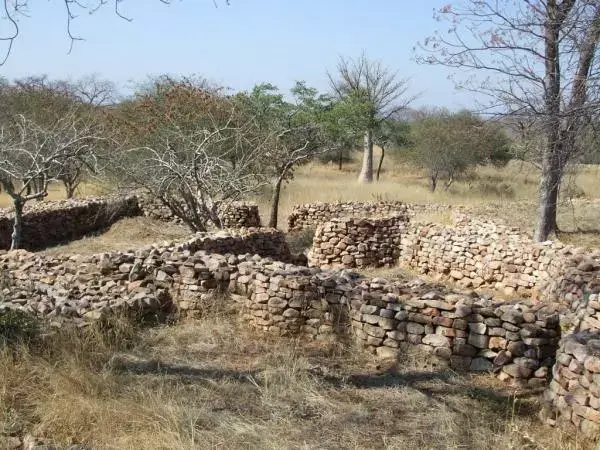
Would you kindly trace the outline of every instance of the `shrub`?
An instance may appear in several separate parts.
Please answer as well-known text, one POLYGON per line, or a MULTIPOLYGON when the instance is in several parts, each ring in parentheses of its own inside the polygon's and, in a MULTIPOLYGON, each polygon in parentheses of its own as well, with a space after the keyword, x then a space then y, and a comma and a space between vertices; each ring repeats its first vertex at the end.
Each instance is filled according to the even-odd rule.
POLYGON ((35 339, 39 334, 40 329, 38 320, 30 314, 19 310, 5 309, 0 309, 0 344, 5 344, 28 343, 35 339))

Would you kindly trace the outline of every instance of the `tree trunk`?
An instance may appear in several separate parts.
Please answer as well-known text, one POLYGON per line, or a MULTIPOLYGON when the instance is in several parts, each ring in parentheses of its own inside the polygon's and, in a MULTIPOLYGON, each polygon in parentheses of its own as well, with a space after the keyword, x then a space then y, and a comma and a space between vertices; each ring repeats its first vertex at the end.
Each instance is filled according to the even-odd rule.
POLYGON ((23 217, 23 210, 24 202, 19 198, 13 198, 14 213, 15 215, 13 226, 13 231, 11 237, 11 250, 19 249, 22 239, 23 217))
POLYGON ((381 147, 381 153, 378 165, 376 176, 376 181, 379 181, 380 177, 380 173, 381 171, 382 165, 385 155, 385 149, 383 145, 381 147))
POLYGON ((338 170, 340 170, 341 172, 343 165, 343 150, 341 147, 338 152, 338 170))
POLYGON ((73 184, 67 182, 63 182, 63 183, 65 187, 66 194, 66 198, 69 199, 73 198, 76 190, 77 186, 73 184))
POLYGON ((364 138, 364 143, 363 147, 364 151, 362 168, 357 181, 364 183, 372 183, 373 179, 373 133, 371 129, 365 131, 364 138))
POLYGON ((437 177, 438 177, 437 173, 432 173, 430 176, 431 185, 430 183, 431 192, 435 192, 437 185, 437 177))
POLYGON ((278 222, 278 212, 280 196, 281 188, 283 177, 280 176, 275 183, 271 201, 271 206, 270 217, 269 221, 268 226, 272 228, 277 228, 278 222))
POLYGON ((536 230, 534 234, 534 241, 539 242, 546 241, 557 229, 556 217, 557 213, 558 193, 562 175, 561 161, 557 154, 557 151, 550 142, 544 154, 540 184, 538 217, 536 230))

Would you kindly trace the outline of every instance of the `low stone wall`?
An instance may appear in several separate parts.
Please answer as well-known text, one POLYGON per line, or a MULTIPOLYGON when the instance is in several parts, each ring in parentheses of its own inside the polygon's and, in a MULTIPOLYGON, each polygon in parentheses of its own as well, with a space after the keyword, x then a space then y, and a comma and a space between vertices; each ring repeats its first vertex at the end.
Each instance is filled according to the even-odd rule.
POLYGON ((544 394, 544 398, 551 408, 551 417, 547 417, 547 422, 553 423, 574 425, 585 436, 595 440, 600 439, 600 333, 582 332, 568 335, 561 340, 557 354, 556 362, 552 370, 553 378, 548 388, 544 394))
MULTIPOLYGON (((258 206, 252 202, 240 202, 233 202, 220 210, 220 216, 224 228, 261 227, 261 221, 258 206)), ((139 194, 138 197, 140 207, 144 216, 157 220, 163 221, 176 224, 183 224, 183 221, 172 213, 170 209, 159 201, 144 194, 139 194)))
POLYGON ((530 295, 543 289, 564 263, 567 257, 582 250, 557 242, 535 243, 516 228, 498 224, 485 219, 471 218, 463 214, 458 214, 454 225, 446 226, 429 223, 420 224, 416 223, 408 228, 408 233, 402 235, 400 265, 416 268, 422 274, 444 275, 464 287, 489 287, 510 294, 530 295))
MULTIPOLYGON (((140 211, 135 196, 93 198, 38 202, 32 201, 26 203, 24 214, 23 235, 21 248, 35 250, 71 241, 107 227, 123 217, 139 215, 140 211)), ((6 249, 10 248, 14 216, 10 210, 0 210, 0 249, 6 249)))
MULTIPOLYGON (((496 371, 501 378, 519 383, 541 384, 551 364, 559 336, 558 315, 552 307, 525 302, 506 302, 429 284, 419 280, 389 282, 382 279, 363 279, 350 272, 301 267, 252 254, 226 255, 195 251, 218 237, 198 236, 183 243, 148 246, 134 252, 121 252, 88 256, 74 255, 44 255, 25 252, 10 252, 0 256, 0 268, 5 279, 5 298, 0 307, 21 309, 49 318, 67 317, 76 321, 95 320, 115 311, 133 311, 137 314, 156 314, 175 311, 182 317, 193 317, 202 314, 206 299, 221 290, 229 290, 240 303, 241 314, 254 327, 282 335, 299 333, 314 339, 334 335, 354 338, 370 351, 383 356, 395 356, 401 346, 416 346, 439 357, 455 368, 479 371, 496 371)), ((275 235, 274 231, 257 239, 267 242, 275 235)))
POLYGON ((398 215, 393 217, 364 219, 350 218, 337 218, 318 226, 313 239, 313 244, 308 256, 308 265, 324 268, 338 267, 353 268, 392 266, 396 264, 400 254, 400 243, 402 234, 406 233, 408 219, 406 215, 398 215))
POLYGON ((329 203, 319 203, 295 205, 288 217, 288 231, 298 231, 309 228, 315 228, 319 225, 336 218, 349 217, 364 217, 366 218, 399 215, 413 215, 422 212, 449 211, 453 208, 447 205, 427 204, 409 204, 398 201, 383 201, 379 202, 351 202, 329 203))
MULTIPOLYGON (((171 295, 179 289, 190 269, 197 275, 202 273, 193 256, 201 250, 210 267, 213 261, 220 261, 219 256, 210 252, 223 250, 262 257, 274 257, 284 260, 289 257, 289 251, 282 232, 272 229, 242 229, 221 232, 214 234, 200 233, 185 241, 146 246, 134 252, 120 252, 91 255, 42 255, 21 250, 8 252, 0 255, 0 272, 5 286, 0 303, 0 308, 16 308, 44 317, 66 316, 76 321, 95 320, 110 312, 135 310, 145 314, 169 310, 171 306, 171 295)), ((220 279, 214 270, 210 274, 210 288, 215 288, 215 279, 220 279)), ((205 279, 196 277, 194 285, 205 286, 205 279)))

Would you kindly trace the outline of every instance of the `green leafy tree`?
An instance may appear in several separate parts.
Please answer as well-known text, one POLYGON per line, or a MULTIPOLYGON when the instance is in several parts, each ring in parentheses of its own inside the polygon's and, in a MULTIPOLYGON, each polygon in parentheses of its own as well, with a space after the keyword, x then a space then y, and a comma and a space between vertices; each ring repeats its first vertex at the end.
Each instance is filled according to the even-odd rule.
POLYGON ((510 160, 510 143, 504 132, 497 125, 485 122, 468 111, 462 111, 454 114, 441 109, 441 111, 425 112, 412 124, 411 133, 414 144, 414 156, 416 163, 428 171, 431 190, 436 191, 439 179, 445 179, 444 189, 449 188, 457 176, 463 173, 472 166, 488 164, 503 165, 510 160))
POLYGON ((293 101, 288 103, 276 87, 267 83, 257 85, 249 92, 238 93, 235 97, 237 102, 249 116, 253 116, 264 136, 267 150, 264 154, 264 174, 270 181, 272 189, 271 208, 269 222, 269 227, 277 227, 280 195, 283 184, 290 181, 297 166, 323 154, 335 150, 335 144, 330 134, 337 130, 331 118, 332 102, 327 96, 319 95, 318 91, 309 87, 303 82, 298 82, 291 90, 293 101))

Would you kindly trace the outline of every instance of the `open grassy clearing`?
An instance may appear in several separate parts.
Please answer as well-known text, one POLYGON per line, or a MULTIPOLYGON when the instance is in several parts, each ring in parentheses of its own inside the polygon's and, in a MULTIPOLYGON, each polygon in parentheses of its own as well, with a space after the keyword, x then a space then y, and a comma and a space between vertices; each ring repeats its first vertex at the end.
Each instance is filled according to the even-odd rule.
POLYGON ((76 240, 64 245, 57 246, 44 250, 45 254, 60 253, 76 253, 80 254, 119 251, 133 249, 143 245, 187 238, 192 234, 188 228, 182 225, 170 224, 145 217, 133 217, 120 220, 107 229, 93 235, 76 240))
POLYGON ((538 391, 516 391, 485 375, 463 375, 435 366, 435 362, 416 354, 402 353, 396 362, 383 363, 349 345, 338 342, 303 342, 254 334, 236 321, 236 316, 224 310, 191 324, 134 331, 129 326, 117 328, 110 340, 93 330, 83 335, 64 329, 38 349, 0 349, 0 434, 16 436, 44 436, 47 443, 86 443, 96 449, 181 449, 204 448, 327 449, 456 449, 460 448, 577 449, 589 448, 575 436, 543 426, 537 421, 538 391))

